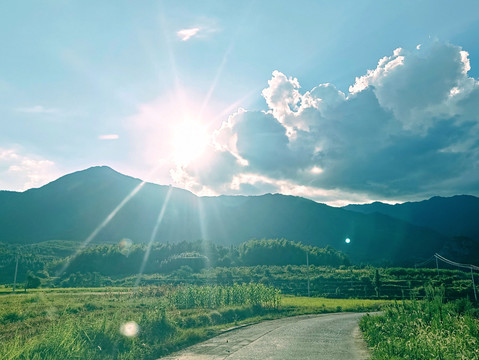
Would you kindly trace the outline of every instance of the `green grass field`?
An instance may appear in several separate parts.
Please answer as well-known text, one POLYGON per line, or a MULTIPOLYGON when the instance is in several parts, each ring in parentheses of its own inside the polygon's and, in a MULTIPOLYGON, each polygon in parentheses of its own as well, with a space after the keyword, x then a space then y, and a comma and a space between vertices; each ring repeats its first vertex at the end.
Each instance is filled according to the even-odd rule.
POLYGON ((378 300, 356 299, 336 299, 326 298, 304 297, 284 296, 281 301, 282 309, 291 311, 292 313, 303 314, 330 312, 339 312, 343 311, 350 312, 378 311, 385 306, 392 304, 393 300, 378 300))
POLYGON ((341 311, 376 311, 388 301, 332 299, 280 296, 275 289, 261 285, 252 284, 227 287, 145 287, 134 290, 128 288, 88 289, 62 289, 58 291, 49 289, 0 295, 0 359, 59 359, 72 358, 105 359, 153 359, 215 335, 232 326, 292 315, 341 311))

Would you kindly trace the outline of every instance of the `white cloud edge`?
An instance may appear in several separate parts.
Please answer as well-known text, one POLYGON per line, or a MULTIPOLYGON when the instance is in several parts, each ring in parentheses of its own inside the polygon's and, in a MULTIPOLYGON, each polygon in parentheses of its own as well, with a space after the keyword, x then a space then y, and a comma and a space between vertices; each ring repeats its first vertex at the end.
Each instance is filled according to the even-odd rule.
POLYGON ((98 138, 100 140, 117 140, 119 139, 119 135, 117 134, 101 134, 103 135, 99 135, 98 138))
POLYGON ((41 105, 34 105, 36 106, 26 107, 16 108, 15 110, 18 112, 32 114, 52 114, 59 113, 59 109, 53 108, 48 108, 41 105))
POLYGON ((17 191, 23 191, 42 186, 56 179, 62 175, 53 161, 37 155, 25 153, 22 149, 14 148, 4 148, 0 147, 0 190, 17 191))
POLYGON ((191 28, 185 28, 180 30, 176 32, 177 36, 179 37, 181 41, 187 41, 197 36, 198 36, 198 34, 201 30, 202 29, 198 27, 195 27, 191 28))

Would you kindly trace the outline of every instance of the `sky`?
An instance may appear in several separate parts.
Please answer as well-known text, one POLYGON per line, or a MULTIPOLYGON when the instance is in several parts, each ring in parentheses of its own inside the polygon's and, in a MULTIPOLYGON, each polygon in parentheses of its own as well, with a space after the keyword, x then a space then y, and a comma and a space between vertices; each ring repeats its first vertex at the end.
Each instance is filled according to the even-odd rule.
POLYGON ((107 165, 122 173, 153 182, 187 189, 198 195, 254 195, 276 193, 301 196, 335 206, 375 201, 398 202, 422 200, 436 195, 479 194, 479 1, 469 1, 246 1, 100 1, 5 1, 0 4, 0 189, 19 191, 41 186, 65 174, 99 165, 107 165))

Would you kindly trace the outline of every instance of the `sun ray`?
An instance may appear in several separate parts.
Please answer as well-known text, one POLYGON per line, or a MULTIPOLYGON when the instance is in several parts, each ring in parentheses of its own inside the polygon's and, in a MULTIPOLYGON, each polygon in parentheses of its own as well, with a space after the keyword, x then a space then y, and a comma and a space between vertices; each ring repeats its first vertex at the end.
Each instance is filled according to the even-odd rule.
MULTIPOLYGON (((67 270, 71 263, 85 248, 98 234, 102 229, 106 227, 119 211, 137 194, 146 183, 146 181, 141 181, 110 213, 90 234, 82 243, 72 256, 68 260, 60 270, 56 274, 56 276, 60 276, 62 274, 67 270)), ((150 172, 147 177, 149 178, 158 170, 158 166, 155 166, 150 172)))
POLYGON ((70 258, 56 275, 59 276, 65 272, 69 266, 72 260, 74 260, 81 252, 98 234, 102 229, 106 227, 109 223, 128 201, 135 196, 145 183, 145 181, 143 181, 135 187, 120 203, 94 230, 83 242, 77 250, 74 255, 70 257, 70 258))
POLYGON ((200 111, 199 118, 201 119, 212 95, 215 89, 225 66, 229 55, 232 50, 233 46, 233 41, 232 41, 227 49, 224 54, 221 62, 219 66, 214 79, 206 95, 201 108, 200 111))
POLYGON ((183 91, 180 82, 179 73, 177 68, 175 56, 172 48, 170 40, 167 34, 170 33, 166 27, 166 21, 163 14, 163 11, 160 11, 160 26, 161 26, 169 61, 170 66, 173 77, 175 90, 174 92, 177 99, 177 103, 181 104, 179 107, 181 110, 184 119, 187 115, 185 111, 186 111, 186 103, 183 91))
MULTIPOLYGON (((204 255, 207 257, 207 267, 210 266, 211 253, 208 242, 208 237, 207 230, 205 222, 206 218, 202 199, 201 197, 197 197, 198 213, 199 222, 201 235, 201 239, 200 239, 203 250, 204 255)), ((207 278, 206 281, 212 280, 211 279, 211 278, 207 278)))
POLYGON ((163 204, 152 232, 142 263, 140 267, 136 281, 134 287, 137 288, 141 280, 142 275, 146 266, 151 250, 152 245, 155 239, 158 232, 160 226, 164 217, 165 212, 169 202, 172 190, 172 187, 170 186, 167 193, 163 204))

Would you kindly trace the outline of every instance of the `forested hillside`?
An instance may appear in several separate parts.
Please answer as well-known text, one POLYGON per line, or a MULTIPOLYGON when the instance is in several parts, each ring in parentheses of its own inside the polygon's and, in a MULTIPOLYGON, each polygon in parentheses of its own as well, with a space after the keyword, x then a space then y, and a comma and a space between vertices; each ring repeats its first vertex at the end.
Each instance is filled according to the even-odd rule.
POLYGON ((202 240, 225 246, 236 245, 254 238, 281 238, 323 248, 329 245, 347 254, 353 263, 367 262, 371 263, 410 264, 441 250, 451 241, 448 237, 429 229, 379 213, 365 214, 332 207, 299 197, 281 195, 198 197, 187 191, 171 187, 152 184, 120 174, 107 167, 96 167, 67 175, 38 189, 32 189, 22 193, 10 192, 0 192, 0 242, 26 244, 58 239, 79 242, 117 244, 123 239, 129 239, 134 243, 173 243, 202 240), (351 239, 350 243, 345 243, 346 238, 351 239))
POLYGON ((155 243, 149 248, 144 244, 134 244, 127 240, 115 245, 97 245, 87 247, 77 253, 73 253, 62 246, 62 242, 48 242, 17 247, 5 244, 0 244, 0 283, 12 283, 17 257, 19 260, 18 281, 22 282, 30 272, 44 278, 60 276, 63 280, 73 273, 88 274, 96 273, 103 276, 122 277, 137 275, 140 271, 145 274, 160 273, 169 273, 183 268, 194 273, 206 268, 221 267, 266 265, 305 265, 307 253, 310 265, 337 267, 341 265, 349 265, 350 261, 345 254, 330 247, 322 248, 308 246, 282 239, 264 239, 262 240, 251 240, 238 246, 225 247, 202 241, 173 243, 155 243))
POLYGON ((384 214, 420 226, 424 226, 451 237, 456 236, 469 237, 479 242, 479 223, 477 219, 479 212, 479 198, 468 195, 458 195, 448 198, 436 196, 430 199, 418 202, 409 202, 392 205, 379 202, 361 205, 349 205, 343 208, 345 209, 367 214, 378 213, 384 214))

